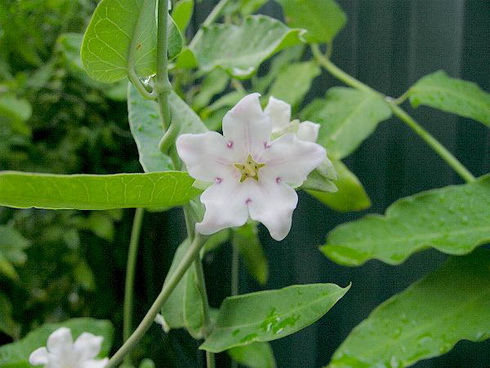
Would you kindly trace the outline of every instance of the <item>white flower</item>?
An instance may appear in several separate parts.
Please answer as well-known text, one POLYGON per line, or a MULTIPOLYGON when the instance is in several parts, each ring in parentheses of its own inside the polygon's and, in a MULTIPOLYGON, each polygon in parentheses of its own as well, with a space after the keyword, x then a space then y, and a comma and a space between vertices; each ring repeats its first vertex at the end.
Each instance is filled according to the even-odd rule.
POLYGON ((244 225, 249 217, 264 224, 274 239, 281 240, 287 235, 291 227, 292 213, 296 207, 298 198, 293 186, 299 186, 306 178, 308 174, 324 161, 326 157, 325 149, 316 143, 299 140, 295 134, 286 134, 271 142, 272 126, 270 117, 260 107, 259 94, 255 93, 246 96, 231 110, 223 117, 223 135, 216 132, 209 132, 202 134, 184 134, 179 137, 176 144, 178 153, 186 165, 190 175, 198 180, 212 183, 201 196, 201 202, 205 205, 206 209, 202 222, 196 224, 196 230, 203 234, 211 234, 225 228, 244 225))
POLYGON ((73 342, 72 334, 69 328, 61 327, 53 332, 48 338, 47 343, 47 347, 40 347, 30 354, 29 361, 31 365, 44 365, 45 368, 102 368, 108 363, 108 358, 97 360, 94 359, 100 352, 103 337, 97 336, 90 333, 83 333, 73 342))

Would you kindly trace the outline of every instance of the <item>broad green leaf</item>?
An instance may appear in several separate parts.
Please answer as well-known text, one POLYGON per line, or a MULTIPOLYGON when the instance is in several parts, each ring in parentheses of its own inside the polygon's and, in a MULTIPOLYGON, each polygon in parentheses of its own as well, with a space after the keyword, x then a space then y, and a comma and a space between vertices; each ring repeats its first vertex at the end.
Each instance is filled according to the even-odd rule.
POLYGON ((276 0, 283 8, 285 15, 286 22, 292 27, 305 29, 308 31, 305 35, 305 39, 309 42, 313 42, 328 43, 332 42, 337 33, 343 28, 346 22, 347 18, 345 14, 339 6, 334 0, 319 0, 315 1, 303 0, 276 0))
POLYGON ((182 34, 184 34, 190 21, 191 20, 194 8, 194 0, 182 0, 176 3, 172 11, 172 17, 175 23, 182 34))
POLYGON ((478 246, 490 241, 490 176, 485 176, 472 183, 456 186, 450 186, 421 193, 398 200, 387 209, 385 215, 369 215, 359 220, 341 225, 330 232, 325 246, 321 248, 322 252, 337 263, 352 266, 358 266, 371 259, 378 259, 389 264, 399 264, 416 252, 432 247, 447 254, 460 255, 468 253, 478 246))
POLYGON ((342 288, 334 284, 312 284, 310 285, 296 285, 277 290, 263 291, 226 298, 223 302, 213 331, 199 348, 212 352, 220 352, 238 346, 246 345, 255 342, 265 342, 285 337, 306 327, 318 320, 348 291, 349 287, 342 288))
POLYGON ((272 349, 270 344, 262 342, 257 342, 242 346, 238 346, 228 350, 228 353, 232 358, 235 361, 246 367, 253 368, 276 368, 276 363, 272 349))
POLYGON ((373 93, 342 87, 334 87, 328 91, 325 100, 316 99, 304 109, 301 115, 303 120, 309 120, 321 124, 321 128, 319 134, 318 142, 326 147, 330 158, 340 159, 345 157, 352 153, 375 129, 380 122, 387 119, 391 116, 391 111, 387 103, 380 97, 373 93))
POLYGON ((301 30, 287 28, 282 22, 266 16, 259 15, 246 17, 241 25, 227 24, 212 25, 203 29, 203 34, 192 51, 195 55, 202 70, 209 71, 217 67, 224 69, 231 75, 243 79, 250 77, 257 69, 260 64, 272 55, 280 50, 300 43, 301 30))
MULTIPOLYGON (((98 5, 86 30, 82 44, 81 57, 87 73, 97 81, 109 83, 115 82, 127 76, 129 70, 133 68, 139 77, 147 77, 155 73, 157 60, 156 51, 157 28, 156 23, 156 0, 102 0, 98 5)), ((170 17, 169 28, 169 57, 174 58, 180 51, 182 47, 182 37, 170 17)))
POLYGON ((175 206, 184 204, 201 192, 192 187, 193 179, 183 172, 171 172, 139 174, 91 175, 56 175, 5 171, 0 173, 0 205, 18 208, 31 208, 96 210, 120 208, 158 208, 175 206))
POLYGON ((101 351, 98 357, 107 357, 112 343, 113 333, 113 328, 111 322, 104 320, 99 320, 88 318, 78 318, 59 323, 46 324, 31 332, 22 339, 16 342, 10 344, 4 345, 0 347, 0 367, 5 368, 33 368, 29 363, 29 355, 38 348, 46 345, 47 340, 50 334, 60 327, 67 327, 71 329, 74 340, 84 332, 88 332, 98 336, 104 337, 101 351))
POLYGON ((412 106, 426 105, 438 109, 476 120, 490 127, 490 94, 484 91, 475 83, 449 77, 444 71, 438 71, 424 77, 417 82, 408 90, 408 95, 412 106))
POLYGON ((26 261, 27 257, 24 251, 30 244, 28 240, 23 237, 16 229, 7 226, 0 225, 0 272, 11 279, 15 280, 18 279, 18 275, 13 265, 21 265, 26 261))
POLYGON ((294 106, 298 105, 302 100, 311 87, 312 82, 321 72, 320 67, 314 61, 306 61, 308 62, 295 63, 289 65, 281 71, 269 90, 269 95, 285 101, 291 105, 294 106))
POLYGON ((234 230, 232 240, 232 244, 238 251, 242 258, 249 273, 263 286, 268 281, 268 271, 269 273, 268 262, 265 253, 259 239, 258 234, 257 223, 253 222, 250 222, 234 230))
POLYGON ((333 164, 338 176, 334 183, 338 190, 335 192, 330 193, 313 190, 307 190, 308 193, 331 208, 336 211, 343 212, 360 211, 370 207, 371 203, 370 199, 358 178, 340 161, 334 160, 333 164))
POLYGON ((490 251, 481 249, 468 256, 451 258, 439 269, 411 286, 401 293, 394 296, 376 308, 367 319, 360 323, 349 335, 333 356, 329 368, 407 367, 422 359, 426 359, 447 353, 459 340, 481 341, 490 338, 490 251))

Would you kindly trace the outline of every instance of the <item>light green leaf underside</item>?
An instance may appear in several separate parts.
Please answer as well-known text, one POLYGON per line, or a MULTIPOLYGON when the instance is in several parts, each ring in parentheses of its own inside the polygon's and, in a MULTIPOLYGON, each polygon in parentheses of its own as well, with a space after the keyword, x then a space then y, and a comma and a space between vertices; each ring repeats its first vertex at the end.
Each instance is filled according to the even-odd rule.
POLYGON ((31 208, 96 210, 120 208, 158 208, 176 206, 186 203, 201 192, 192 187, 193 179, 183 172, 171 172, 139 174, 91 175, 54 175, 3 171, 5 172, 0 172, 0 205, 18 208, 31 208))
POLYGON ((200 68, 207 72, 219 66, 231 75, 239 78, 248 78, 255 72, 260 64, 272 55, 282 49, 301 43, 300 35, 303 31, 295 29, 290 29, 281 22, 266 16, 259 15, 246 17, 241 25, 226 24, 212 25, 203 29, 203 35, 192 50, 197 58, 200 68))
POLYGON ((307 0, 275 0, 283 7, 286 21, 291 27, 307 29, 307 32, 304 37, 310 42, 331 42, 339 31, 344 27, 347 19, 346 15, 334 0, 309 1, 307 0))
POLYGON ((490 94, 484 91, 475 83, 449 77, 444 71, 438 71, 422 78, 409 89, 408 94, 412 106, 416 107, 420 105, 425 105, 465 117, 471 118, 484 124, 490 127, 490 94))
POLYGON ((306 192, 331 208, 336 211, 343 212, 360 211, 370 207, 371 203, 370 199, 358 178, 340 161, 334 160, 332 163, 338 175, 338 179, 334 181, 334 183, 338 190, 332 193, 309 190, 306 192))
POLYGON ((361 143, 372 134, 380 122, 387 119, 391 116, 391 111, 387 103, 380 97, 373 93, 342 87, 334 87, 329 90, 326 95, 326 99, 316 99, 304 109, 301 115, 303 120, 309 120, 321 124, 321 128, 319 134, 318 142, 326 147, 329 157, 336 159, 344 158, 356 150, 361 143))
POLYGON ((14 343, 4 345, 0 347, 0 367, 5 368, 33 368, 29 363, 29 355, 36 349, 40 347, 45 346, 49 335, 57 329, 64 326, 70 328, 74 339, 75 339, 84 332, 89 332, 95 335, 104 337, 101 351, 98 357, 107 357, 112 344, 113 332, 112 324, 108 321, 104 320, 99 320, 88 318, 73 319, 60 323, 46 324, 31 332, 22 339, 14 343))
POLYGON ((431 247, 448 254, 460 255, 468 253, 478 246, 490 241, 490 176, 485 176, 472 183, 456 186, 450 186, 421 193, 398 200, 388 208, 385 215, 369 215, 359 220, 338 226, 328 235, 326 245, 321 248, 322 252, 337 263, 350 266, 358 266, 371 259, 378 259, 389 264, 399 264, 414 253, 431 247))
POLYGON ((227 351, 232 358, 235 361, 246 367, 251 368, 276 368, 276 363, 272 349, 269 343, 263 342, 256 342, 247 345, 235 347, 227 351))
POLYGON ((262 342, 274 340, 287 336, 304 328, 318 320, 348 291, 349 287, 342 288, 334 284, 313 284, 309 285, 297 285, 277 290, 270 290, 226 298, 221 306, 215 327, 211 334, 199 348, 212 352, 220 352, 238 346, 245 345, 255 342, 262 342))
POLYGON ((354 329, 334 355, 328 368, 407 367, 422 359, 426 359, 444 354, 453 348, 459 340, 481 341, 490 338, 490 251, 481 249, 468 256, 451 258, 439 269, 411 286, 401 293, 394 296, 376 308, 371 315, 354 329))

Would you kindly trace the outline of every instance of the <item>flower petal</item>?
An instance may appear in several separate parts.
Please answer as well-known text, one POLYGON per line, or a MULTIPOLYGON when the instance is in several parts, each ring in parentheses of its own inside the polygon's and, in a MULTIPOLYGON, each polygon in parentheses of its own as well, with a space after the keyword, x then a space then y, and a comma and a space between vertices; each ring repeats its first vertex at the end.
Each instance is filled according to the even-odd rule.
POLYGON ((297 205, 298 199, 296 191, 284 183, 279 181, 261 181, 260 184, 254 186, 254 190, 251 195, 252 199, 248 205, 251 218, 264 224, 267 228, 272 238, 278 241, 282 240, 286 237, 290 230, 292 221, 292 214, 297 205))
POLYGON ((108 358, 104 358, 106 359, 98 360, 91 360, 84 362, 81 368, 104 368, 107 364, 109 360, 108 358))
POLYGON ((227 142, 233 146, 243 157, 242 161, 250 154, 254 157, 260 152, 269 141, 272 129, 270 119, 263 111, 260 104, 258 93, 252 93, 241 99, 223 118, 223 134, 227 142))
POLYGON ((74 345, 74 349, 78 356, 78 359, 82 361, 92 359, 96 357, 100 353, 103 337, 101 336, 96 336, 90 333, 84 332, 75 340, 74 345))
POLYGON ((55 355, 66 360, 72 355, 73 338, 70 329, 65 327, 61 327, 53 332, 48 338, 47 343, 47 348, 50 353, 55 355))
POLYGON ((203 192, 200 198, 206 209, 202 222, 196 224, 196 230, 202 234, 209 235, 225 228, 239 226, 243 225, 248 218, 247 200, 249 198, 245 183, 239 183, 238 179, 231 180, 224 179, 220 182, 217 182, 203 192))
POLYGON ((268 148, 264 150, 260 161, 266 164, 259 173, 259 178, 263 178, 267 181, 280 181, 294 185, 300 185, 306 178, 308 174, 322 163, 326 157, 326 150, 318 144, 297 139, 294 134, 288 134, 272 142, 268 148))
POLYGON ((228 143, 223 136, 216 132, 207 132, 202 134, 184 134, 178 137, 176 144, 177 150, 180 157, 186 165, 189 173, 193 178, 209 182, 213 182, 216 178, 229 175, 233 169, 233 163, 239 161, 243 158, 237 154, 233 147, 226 144, 228 143))
POLYGON ((320 124, 315 123, 308 121, 306 121, 299 124, 298 130, 296 134, 298 138, 299 139, 304 141, 315 142, 317 141, 320 127, 320 124))
POLYGON ((267 105, 264 111, 269 117, 271 120, 272 126, 272 130, 275 131, 283 129, 287 127, 290 122, 291 116, 291 106, 287 103, 281 100, 275 98, 271 96, 267 105))
POLYGON ((29 357, 29 363, 32 365, 44 365, 48 364, 49 360, 49 354, 46 348, 44 347, 40 347, 32 352, 29 357))

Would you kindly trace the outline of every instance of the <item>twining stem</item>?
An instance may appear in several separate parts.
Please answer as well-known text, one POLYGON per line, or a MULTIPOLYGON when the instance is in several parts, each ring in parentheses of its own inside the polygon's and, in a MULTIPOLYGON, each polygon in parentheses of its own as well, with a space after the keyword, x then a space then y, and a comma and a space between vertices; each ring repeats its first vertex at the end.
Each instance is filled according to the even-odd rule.
MULTIPOLYGON (((144 213, 144 209, 138 207, 135 212, 129 246, 126 272, 125 289, 123 313, 123 339, 124 341, 128 340, 132 332, 133 303, 134 299, 134 283, 138 249, 140 236, 144 213)), ((131 366, 131 357, 129 353, 125 358, 125 363, 129 366, 131 366)))
POLYGON ((385 99, 393 113, 405 123, 437 153, 447 164, 467 182, 471 182, 476 179, 462 163, 435 138, 426 130, 420 125, 407 113, 397 105, 398 101, 388 97, 375 90, 351 76, 339 68, 323 55, 318 46, 315 43, 311 48, 316 61, 329 72, 334 76, 348 85, 359 90, 374 93, 385 99))
POLYGON ((230 0, 220 0, 219 2, 213 9, 202 24, 199 30, 198 30, 189 44, 189 48, 191 48, 192 49, 202 36, 203 31, 202 30, 203 28, 208 26, 215 22, 216 20, 219 16, 221 12, 228 2, 230 0))
POLYGON ((201 249, 205 243, 206 237, 197 234, 184 256, 172 275, 166 280, 160 293, 143 319, 137 328, 116 353, 111 358, 105 367, 106 368, 112 368, 118 365, 125 356, 131 351, 154 322, 155 318, 160 311, 162 307, 189 268, 197 258, 201 249))

